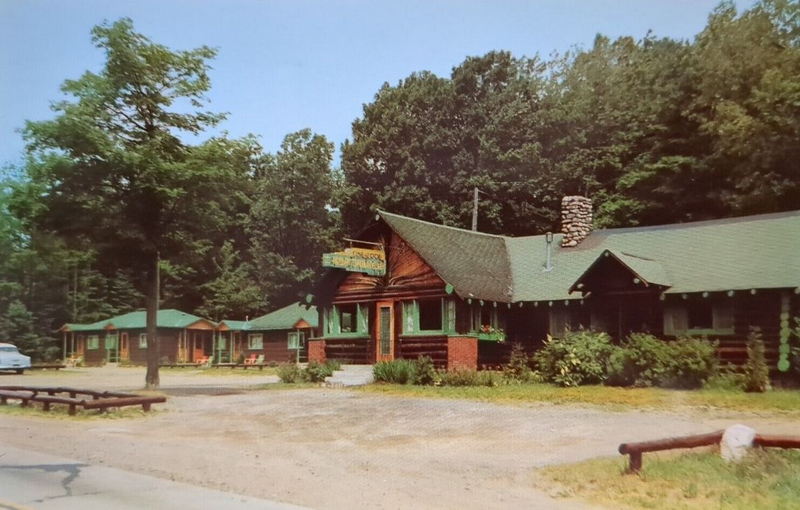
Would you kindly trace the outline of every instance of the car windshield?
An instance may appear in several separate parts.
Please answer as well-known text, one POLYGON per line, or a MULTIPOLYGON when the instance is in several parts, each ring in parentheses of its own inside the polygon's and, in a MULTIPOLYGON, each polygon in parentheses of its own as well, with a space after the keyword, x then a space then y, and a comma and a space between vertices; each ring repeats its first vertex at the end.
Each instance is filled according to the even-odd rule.
POLYGON ((9 352, 14 353, 18 352, 18 349, 16 347, 12 346, 0 346, 0 352, 9 352))

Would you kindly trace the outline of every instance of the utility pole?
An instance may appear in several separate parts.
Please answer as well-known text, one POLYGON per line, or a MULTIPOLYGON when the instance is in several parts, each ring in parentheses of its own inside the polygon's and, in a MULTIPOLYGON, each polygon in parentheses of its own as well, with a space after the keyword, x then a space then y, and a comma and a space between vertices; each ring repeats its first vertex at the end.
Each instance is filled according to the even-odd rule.
POLYGON ((72 311, 72 322, 77 322, 77 298, 78 290, 78 261, 77 256, 74 261, 73 272, 73 288, 72 311))
POLYGON ((472 231, 477 231, 478 213, 479 191, 477 185, 474 189, 473 207, 472 220, 472 231))

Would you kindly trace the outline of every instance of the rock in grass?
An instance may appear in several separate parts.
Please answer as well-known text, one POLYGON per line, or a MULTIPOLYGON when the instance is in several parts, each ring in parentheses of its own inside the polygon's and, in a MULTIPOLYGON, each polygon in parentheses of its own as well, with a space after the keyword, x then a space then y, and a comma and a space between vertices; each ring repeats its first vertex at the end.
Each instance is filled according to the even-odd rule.
POLYGON ((724 432, 720 444, 720 452, 723 459, 730 462, 738 462, 746 455, 753 444, 756 433, 754 429, 741 424, 737 424, 727 428, 724 432))

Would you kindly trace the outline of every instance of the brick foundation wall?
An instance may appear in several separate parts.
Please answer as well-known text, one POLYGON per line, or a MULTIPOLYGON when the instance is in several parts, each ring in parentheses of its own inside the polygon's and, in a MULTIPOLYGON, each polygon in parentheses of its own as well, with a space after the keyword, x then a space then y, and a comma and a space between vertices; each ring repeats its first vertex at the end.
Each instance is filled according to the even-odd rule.
POLYGON ((308 348, 308 362, 315 361, 321 363, 325 363, 326 359, 325 340, 321 340, 310 340, 307 342, 308 348))
POLYGON ((476 337, 449 337, 447 343, 447 370, 461 369, 476 370, 478 358, 478 341, 476 337))

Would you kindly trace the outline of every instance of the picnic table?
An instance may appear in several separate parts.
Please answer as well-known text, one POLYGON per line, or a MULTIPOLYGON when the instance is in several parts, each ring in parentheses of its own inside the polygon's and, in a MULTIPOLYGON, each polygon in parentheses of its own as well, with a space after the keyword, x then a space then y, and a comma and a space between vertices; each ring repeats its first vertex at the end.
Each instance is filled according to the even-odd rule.
POLYGON ((19 400, 22 407, 27 407, 33 402, 41 403, 43 411, 49 411, 52 404, 59 404, 68 406, 69 415, 75 415, 78 407, 86 409, 97 409, 104 413, 110 408, 115 408, 141 405, 145 412, 150 411, 152 404, 166 402, 166 396, 144 396, 128 393, 104 391, 103 392, 86 389, 63 387, 4 386, 0 386, 0 405, 7 405, 9 400, 19 400))

